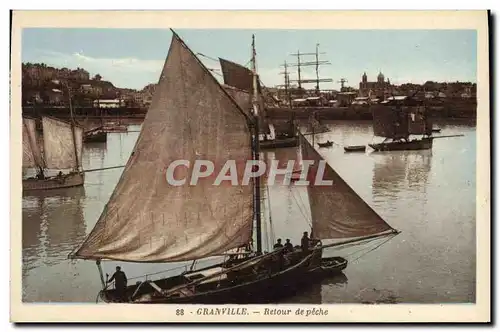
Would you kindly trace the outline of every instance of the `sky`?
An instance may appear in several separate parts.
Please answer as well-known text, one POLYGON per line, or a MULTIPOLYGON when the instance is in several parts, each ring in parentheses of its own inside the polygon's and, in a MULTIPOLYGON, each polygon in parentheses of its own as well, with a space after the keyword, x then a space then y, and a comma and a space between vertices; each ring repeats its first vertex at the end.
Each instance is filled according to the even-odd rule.
MULTIPOLYGON (((465 81, 476 82, 477 58, 477 39, 475 30, 282 30, 256 29, 252 30, 224 29, 177 29, 177 33, 193 51, 215 59, 219 57, 245 65, 249 63, 251 55, 251 35, 255 34, 258 72, 264 84, 269 87, 284 83, 282 63, 296 63, 297 59, 292 54, 298 52, 313 53, 319 43, 320 60, 330 61, 329 65, 320 66, 320 78, 333 78, 333 83, 321 83, 321 89, 340 89, 340 78, 347 78, 347 86, 358 87, 364 72, 368 74, 368 81, 375 81, 379 71, 394 84, 410 83, 423 83, 427 81, 465 81)), ((22 62, 45 63, 49 66, 87 69, 92 76, 98 73, 117 87, 139 89, 150 83, 157 83, 169 48, 172 34, 169 29, 131 29, 29 28, 22 31, 22 62)), ((219 62, 199 55, 200 60, 210 69, 220 69, 219 62)), ((303 68, 301 78, 315 78, 315 70, 313 66, 303 68)), ((297 79, 296 67, 291 69, 290 80, 297 79)), ((315 56, 304 56, 300 61, 314 61, 315 56)), ((314 88, 315 84, 308 84, 309 88, 314 88)), ((221 80, 220 74, 214 75, 221 80)))

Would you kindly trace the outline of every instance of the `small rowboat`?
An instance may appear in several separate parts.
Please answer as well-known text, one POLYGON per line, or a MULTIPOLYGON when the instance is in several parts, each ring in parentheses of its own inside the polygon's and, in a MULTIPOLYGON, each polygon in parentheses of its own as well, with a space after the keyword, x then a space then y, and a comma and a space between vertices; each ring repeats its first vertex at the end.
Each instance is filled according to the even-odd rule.
POLYGON ((322 148, 325 147, 330 147, 334 144, 333 143, 332 141, 328 141, 324 143, 318 143, 318 146, 322 148))
POLYGON ((364 145, 360 145, 362 146, 348 146, 344 147, 345 152, 364 152, 366 150, 366 146, 364 145))
POLYGON ((341 257, 330 257, 326 258, 322 258, 320 265, 312 269, 311 271, 321 277, 332 276, 341 273, 347 266, 348 262, 345 258, 341 257))

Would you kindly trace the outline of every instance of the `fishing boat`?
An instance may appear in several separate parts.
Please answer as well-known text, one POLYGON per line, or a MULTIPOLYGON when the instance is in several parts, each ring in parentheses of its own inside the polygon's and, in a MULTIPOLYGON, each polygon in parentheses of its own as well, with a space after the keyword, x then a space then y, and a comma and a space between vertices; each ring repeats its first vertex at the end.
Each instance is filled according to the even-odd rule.
POLYGON ((320 148, 331 147, 333 145, 333 141, 329 141, 329 140, 323 143, 317 143, 320 148))
POLYGON ((422 150, 431 149, 433 145, 433 137, 423 137, 425 138, 411 140, 405 141, 407 140, 396 140, 374 144, 368 144, 371 148, 378 152, 389 151, 418 150, 422 150))
POLYGON ((441 132, 441 128, 433 128, 432 131, 434 133, 440 133, 441 132))
POLYGON ((321 123, 317 118, 316 112, 313 112, 309 117, 309 119, 307 129, 305 133, 302 134, 305 135, 312 135, 324 133, 328 132, 331 130, 326 125, 321 123))
POLYGON ((294 136, 296 137, 278 137, 275 139, 267 140, 260 141, 261 149, 275 149, 279 148, 296 147, 298 144, 298 137, 294 136))
POLYGON ((102 127, 99 127, 85 132, 84 135, 84 142, 87 143, 102 143, 107 141, 107 134, 105 130, 104 131, 102 127))
MULTIPOLYGON (((299 286, 310 282, 310 277, 319 273, 318 267, 323 266, 341 271, 343 265, 322 260, 323 249, 356 243, 394 234, 395 230, 374 213, 328 165, 325 177, 335 182, 333 187, 309 185, 314 238, 306 251, 299 249, 284 253, 284 248, 266 252, 262 248, 261 177, 254 177, 250 185, 240 182, 215 185, 210 177, 200 178, 195 186, 186 182, 175 186, 166 181, 164 172, 166 165, 181 160, 195 161, 208 156, 218 165, 232 159, 238 164, 260 160, 259 139, 259 95, 256 88, 255 47, 252 40, 252 69, 254 80, 252 113, 241 108, 173 30, 172 41, 152 103, 147 113, 138 138, 123 173, 96 224, 82 244, 70 254, 69 259, 95 260, 100 274, 102 286, 99 296, 104 302, 149 303, 267 303, 296 292, 299 286), (101 260, 122 261, 140 263, 165 263, 192 262, 191 267, 178 274, 153 280, 145 276, 136 284, 127 286, 122 294, 116 289, 111 289, 103 274, 101 260), (194 269, 196 261, 218 256, 223 261, 200 269, 194 269), (339 209, 340 197, 357 200, 354 205, 348 204, 339 209), (330 239, 335 242, 322 246, 321 239, 330 239), (346 219, 344 213, 352 214, 346 219)), ((307 141, 302 141, 302 153, 318 162, 322 159, 307 141)), ((190 176, 182 172, 176 176, 190 176)))
POLYGON ((23 168, 32 169, 36 169, 36 176, 22 179, 23 192, 38 190, 44 190, 80 186, 84 184, 84 174, 81 169, 83 132, 83 128, 76 125, 73 121, 69 122, 46 116, 42 116, 41 121, 43 130, 41 134, 36 130, 36 119, 30 118, 23 118, 23 168), (54 170, 60 172, 54 176, 49 176, 49 173, 54 173, 54 170))
POLYGON ((393 96, 376 105, 372 105, 373 121, 373 130, 375 136, 384 137, 384 141, 380 143, 367 144, 376 151, 415 150, 420 150, 431 149, 433 145, 431 117, 427 114, 428 110, 425 106, 423 101, 418 100, 411 96, 393 96), (410 139, 410 135, 422 135, 421 138, 410 139))
POLYGON ((366 146, 364 145, 359 145, 355 146, 345 146, 344 148, 345 152, 364 152, 366 150, 366 146))
POLYGON ((121 124, 118 122, 107 122, 102 126, 102 130, 107 133, 123 133, 128 131, 128 129, 126 125, 121 124))

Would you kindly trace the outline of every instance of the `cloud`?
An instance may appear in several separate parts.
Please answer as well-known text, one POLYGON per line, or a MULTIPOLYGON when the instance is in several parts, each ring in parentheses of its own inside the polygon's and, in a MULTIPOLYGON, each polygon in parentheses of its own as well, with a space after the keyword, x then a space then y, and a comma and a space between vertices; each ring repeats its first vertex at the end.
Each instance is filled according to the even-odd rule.
POLYGON ((104 58, 94 57, 86 55, 82 52, 77 52, 69 54, 47 50, 40 50, 37 55, 24 61, 37 62, 42 62, 52 66, 60 68, 65 67, 73 69, 79 67, 89 71, 90 75, 100 74, 104 80, 110 81, 116 86, 124 88, 133 88, 140 89, 150 83, 157 81, 162 69, 164 63, 164 59, 150 60, 126 57, 127 58, 104 58))

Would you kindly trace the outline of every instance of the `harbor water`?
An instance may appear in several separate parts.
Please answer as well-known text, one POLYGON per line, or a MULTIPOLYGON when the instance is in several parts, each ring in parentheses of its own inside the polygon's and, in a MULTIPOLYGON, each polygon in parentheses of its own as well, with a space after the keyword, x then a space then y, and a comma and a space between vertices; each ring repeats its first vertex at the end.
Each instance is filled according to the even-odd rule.
MULTIPOLYGON (((328 249, 324 256, 342 255, 350 260, 343 274, 309 286, 282 302, 291 303, 454 303, 475 302, 476 274, 476 126, 450 121, 436 124, 442 129, 440 135, 464 134, 463 137, 436 139, 432 150, 374 153, 368 147, 366 152, 344 153, 343 145, 364 145, 374 140, 370 122, 335 121, 326 123, 332 131, 314 136, 315 143, 331 140, 335 143, 331 148, 319 148, 319 152, 340 175, 384 220, 402 233, 385 243, 378 240, 364 246, 352 247, 339 251, 328 249)), ((94 261, 68 260, 68 254, 83 241, 98 219, 124 168, 118 168, 86 173, 84 187, 42 192, 23 196, 22 206, 22 298, 24 302, 94 302, 101 285, 97 268, 94 261)), ((306 189, 276 184, 263 189, 264 210, 263 241, 264 248, 269 249, 277 238, 290 239, 293 244, 299 244, 302 232, 311 230, 306 189)), ((97 169, 125 164, 135 143, 140 125, 131 125, 128 133, 110 133, 106 143, 84 144, 83 169, 97 169)), ((179 273, 192 262, 169 264, 151 264, 103 262, 103 270, 111 275, 116 265, 120 265, 130 279, 129 284, 139 281, 133 277, 149 274, 153 278, 179 273)), ((265 158, 279 160, 284 168, 287 160, 297 158, 298 148, 288 148, 262 152, 265 158)), ((198 268, 214 261, 199 261, 198 268)))

